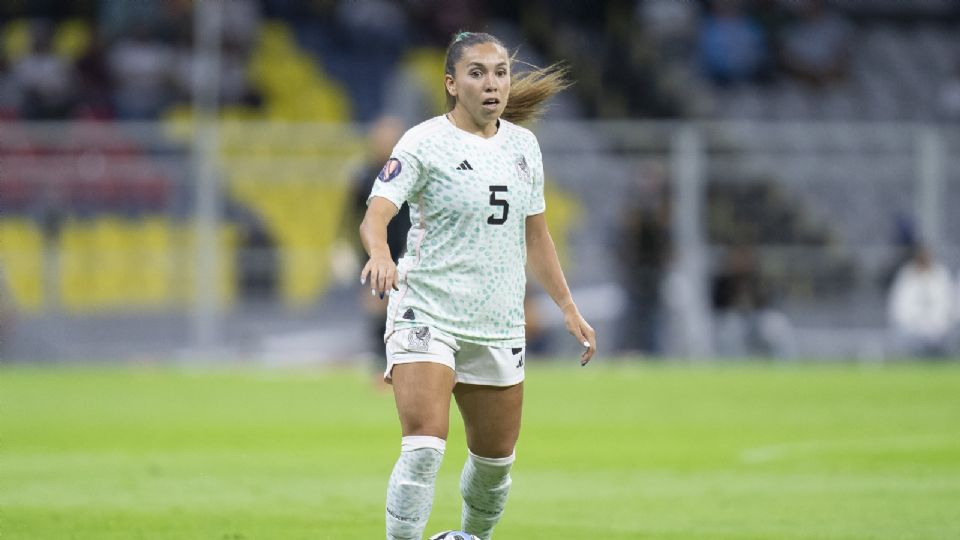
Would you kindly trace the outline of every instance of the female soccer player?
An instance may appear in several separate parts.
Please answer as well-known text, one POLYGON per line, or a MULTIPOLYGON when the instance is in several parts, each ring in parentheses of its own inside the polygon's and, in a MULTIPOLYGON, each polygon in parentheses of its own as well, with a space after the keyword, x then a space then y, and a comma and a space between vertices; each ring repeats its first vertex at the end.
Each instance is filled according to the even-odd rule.
POLYGON ((370 282, 372 295, 389 295, 385 340, 387 359, 386 380, 392 384, 402 432, 401 452, 389 480, 386 504, 386 539, 421 539, 432 506, 435 480, 445 450, 451 394, 455 398, 465 425, 469 453, 461 475, 462 529, 488 540, 503 511, 511 483, 510 472, 520 428, 524 372, 524 319, 525 263, 562 311, 568 331, 585 347, 580 364, 587 364, 596 350, 595 332, 580 314, 572 298, 545 222, 543 159, 534 134, 514 124, 537 115, 544 100, 566 87, 563 70, 549 68, 532 71, 511 81, 511 59, 502 43, 490 34, 462 32, 456 35, 447 49, 444 81, 450 111, 407 130, 376 179, 359 233, 369 258, 361 273, 361 283, 370 282), (406 255, 394 266, 386 241, 386 226, 404 202, 409 202, 412 223, 406 255))

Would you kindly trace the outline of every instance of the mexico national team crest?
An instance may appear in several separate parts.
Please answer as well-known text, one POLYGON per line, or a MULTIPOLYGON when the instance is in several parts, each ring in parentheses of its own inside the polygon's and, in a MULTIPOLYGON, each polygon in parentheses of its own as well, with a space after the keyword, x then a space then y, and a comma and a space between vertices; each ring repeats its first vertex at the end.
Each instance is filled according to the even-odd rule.
POLYGON ((408 334, 408 350, 418 352, 427 352, 431 338, 429 326, 411 328, 408 334))
POLYGON ((516 166, 519 178, 527 182, 531 182, 531 174, 526 160, 524 156, 520 155, 516 162, 516 166))
POLYGON ((391 157, 384 165, 377 178, 383 182, 388 182, 397 177, 400 173, 402 169, 401 163, 397 158, 391 157))

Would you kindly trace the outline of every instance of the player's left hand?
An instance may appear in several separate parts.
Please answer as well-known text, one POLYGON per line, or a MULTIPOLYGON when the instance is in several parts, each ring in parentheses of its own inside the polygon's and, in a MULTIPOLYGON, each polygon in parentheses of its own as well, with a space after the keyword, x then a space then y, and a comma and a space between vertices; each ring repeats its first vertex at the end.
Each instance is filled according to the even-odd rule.
POLYGON ((581 366, 585 366, 589 362, 596 351, 596 337, 594 329, 586 322, 574 304, 570 304, 563 312, 565 325, 567 329, 578 341, 578 342, 587 349, 581 354, 581 366))

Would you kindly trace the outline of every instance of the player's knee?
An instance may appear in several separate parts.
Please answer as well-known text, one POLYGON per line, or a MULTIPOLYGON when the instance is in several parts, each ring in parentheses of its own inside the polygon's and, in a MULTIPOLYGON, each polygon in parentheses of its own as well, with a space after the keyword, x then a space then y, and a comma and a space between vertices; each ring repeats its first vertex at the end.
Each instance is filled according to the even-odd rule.
POLYGON ((511 442, 503 442, 497 443, 495 440, 494 442, 480 445, 476 448, 471 447, 470 451, 474 456, 491 459, 503 459, 508 458, 514 455, 514 444, 511 442))
POLYGON ((403 436, 424 436, 435 437, 446 441, 448 433, 448 427, 444 424, 440 422, 423 419, 413 419, 404 423, 403 436))

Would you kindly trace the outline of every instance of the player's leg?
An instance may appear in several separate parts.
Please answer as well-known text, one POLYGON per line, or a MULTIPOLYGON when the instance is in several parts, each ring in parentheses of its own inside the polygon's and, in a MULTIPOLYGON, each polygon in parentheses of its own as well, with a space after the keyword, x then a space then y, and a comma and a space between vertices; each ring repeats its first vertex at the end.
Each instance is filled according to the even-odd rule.
POLYGON ((510 470, 514 459, 514 449, 520 432, 523 391, 522 382, 508 387, 460 384, 454 388, 454 394, 465 425, 469 453, 461 475, 461 493, 463 497, 462 529, 485 540, 491 538, 493 529, 502 516, 511 484, 510 470))
POLYGON ((451 366, 439 362, 449 356, 452 364, 452 350, 446 353, 432 349, 422 352, 393 347, 388 341, 388 375, 391 377, 402 434, 401 452, 389 479, 386 503, 386 536, 388 540, 421 540, 432 507, 435 479, 443 458, 447 434, 451 391, 455 383, 455 374, 451 366))

